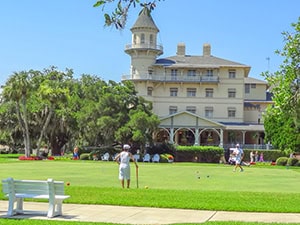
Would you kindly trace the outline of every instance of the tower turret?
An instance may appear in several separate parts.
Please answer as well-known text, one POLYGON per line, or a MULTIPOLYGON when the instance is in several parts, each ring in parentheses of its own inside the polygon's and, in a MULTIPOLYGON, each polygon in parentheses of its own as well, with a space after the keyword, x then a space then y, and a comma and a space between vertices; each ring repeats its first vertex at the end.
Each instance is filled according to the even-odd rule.
POLYGON ((159 30, 155 24, 151 16, 150 11, 147 7, 144 7, 140 13, 135 23, 131 29, 132 35, 132 39, 131 44, 126 45, 125 52, 131 56, 131 79, 140 79, 147 78, 150 73, 152 73, 151 66, 155 63, 156 59, 159 55, 163 54, 163 47, 157 44, 157 34, 159 30))

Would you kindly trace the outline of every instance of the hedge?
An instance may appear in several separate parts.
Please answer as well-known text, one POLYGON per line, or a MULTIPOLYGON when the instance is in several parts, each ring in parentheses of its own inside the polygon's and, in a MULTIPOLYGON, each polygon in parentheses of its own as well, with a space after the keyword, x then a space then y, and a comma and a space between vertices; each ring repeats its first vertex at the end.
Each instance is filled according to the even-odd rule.
POLYGON ((221 158, 224 154, 224 149, 219 147, 213 146, 178 146, 176 147, 175 156, 175 161, 180 162, 196 162, 215 163, 219 163, 219 162, 221 158))

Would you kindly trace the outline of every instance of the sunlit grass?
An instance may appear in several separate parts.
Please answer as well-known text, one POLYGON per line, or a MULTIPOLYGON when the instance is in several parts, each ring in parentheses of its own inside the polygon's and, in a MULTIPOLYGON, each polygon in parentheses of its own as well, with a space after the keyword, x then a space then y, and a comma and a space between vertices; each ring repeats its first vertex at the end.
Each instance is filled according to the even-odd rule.
MULTIPOLYGON (((51 178, 67 182, 71 185, 66 187, 66 191, 71 197, 64 202, 69 203, 98 204, 140 206, 193 209, 220 210, 264 212, 300 212, 299 204, 300 200, 299 186, 300 182, 300 167, 290 168, 275 166, 260 166, 246 167, 244 172, 232 172, 233 166, 218 164, 178 163, 139 163, 139 190, 136 186, 135 169, 132 165, 132 177, 130 190, 122 189, 118 179, 118 166, 115 162, 92 161, 12 161, 8 163, 0 163, 1 179, 12 177, 16 179, 46 179, 51 178)), ((2 193, 0 198, 5 199, 2 193)))

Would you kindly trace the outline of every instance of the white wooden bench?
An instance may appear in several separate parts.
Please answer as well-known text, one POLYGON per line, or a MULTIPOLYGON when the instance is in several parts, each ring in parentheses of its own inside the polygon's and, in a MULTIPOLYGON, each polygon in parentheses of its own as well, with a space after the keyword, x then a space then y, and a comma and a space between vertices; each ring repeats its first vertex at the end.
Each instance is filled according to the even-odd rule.
POLYGON ((64 181, 55 181, 52 179, 48 179, 47 181, 39 180, 15 180, 12 178, 8 178, 2 181, 2 188, 5 195, 9 198, 7 215, 12 216, 18 214, 22 214, 26 211, 23 210, 23 198, 44 199, 48 199, 49 203, 47 217, 52 217, 62 215, 62 204, 63 200, 69 198, 70 196, 64 194, 64 181))

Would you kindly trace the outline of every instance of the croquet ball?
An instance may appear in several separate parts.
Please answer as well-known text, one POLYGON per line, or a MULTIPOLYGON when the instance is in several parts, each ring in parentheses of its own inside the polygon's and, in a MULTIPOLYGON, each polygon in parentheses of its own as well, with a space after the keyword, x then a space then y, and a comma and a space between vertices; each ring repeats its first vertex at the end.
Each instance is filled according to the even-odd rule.
POLYGON ((211 176, 207 175, 207 179, 208 178, 211 176))
POLYGON ((69 186, 70 186, 70 182, 67 182, 66 185, 69 186))
POLYGON ((200 179, 200 176, 198 176, 198 179, 200 179))
POLYGON ((148 189, 148 186, 145 186, 145 189, 148 189))

